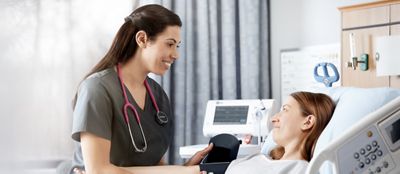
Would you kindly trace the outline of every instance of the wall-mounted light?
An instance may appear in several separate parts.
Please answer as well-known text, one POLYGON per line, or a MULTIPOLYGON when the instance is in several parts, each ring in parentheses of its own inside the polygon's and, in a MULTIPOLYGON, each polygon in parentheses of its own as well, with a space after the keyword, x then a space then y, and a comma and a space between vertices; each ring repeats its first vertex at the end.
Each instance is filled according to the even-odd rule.
POLYGON ((390 36, 386 36, 378 37, 375 40, 375 47, 376 51, 375 58, 377 63, 376 64, 376 70, 377 76, 383 76, 400 75, 400 35, 394 35, 390 36))

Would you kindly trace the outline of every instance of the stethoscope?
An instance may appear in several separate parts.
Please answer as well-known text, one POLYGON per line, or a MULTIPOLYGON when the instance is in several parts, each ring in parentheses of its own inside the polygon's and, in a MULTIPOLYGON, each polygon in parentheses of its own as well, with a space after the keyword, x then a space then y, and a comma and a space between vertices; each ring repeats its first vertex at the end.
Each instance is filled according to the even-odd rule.
MULTIPOLYGON (((120 83, 123 93, 125 102, 123 108, 124 119, 127 125, 132 143, 134 147, 136 152, 145 152, 147 149, 147 141, 144 134, 142 127, 142 124, 141 124, 139 115, 136 109, 130 102, 128 99, 122 78, 121 77, 120 66, 118 63, 117 68, 117 72, 120 83), (144 147, 142 149, 138 148, 134 140, 132 133, 128 115, 128 109, 131 109, 133 112, 140 129, 144 143, 144 147)), ((160 125, 162 126, 168 123, 168 118, 166 114, 160 110, 157 104, 153 94, 151 90, 147 81, 145 79, 144 83, 146 90, 150 96, 152 102, 157 112, 155 118, 156 122, 160 125)))

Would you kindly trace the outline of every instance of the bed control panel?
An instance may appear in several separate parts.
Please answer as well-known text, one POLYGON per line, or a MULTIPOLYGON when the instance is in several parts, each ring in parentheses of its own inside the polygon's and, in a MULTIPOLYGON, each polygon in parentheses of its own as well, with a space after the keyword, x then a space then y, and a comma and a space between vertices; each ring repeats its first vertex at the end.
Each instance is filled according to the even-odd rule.
POLYGON ((400 168, 397 163, 399 162, 400 138, 400 111, 397 111, 387 118, 383 118, 375 123, 364 129, 344 143, 339 147, 337 151, 338 171, 342 174, 366 174, 389 173, 395 168, 400 168))
POLYGON ((339 166, 339 173, 348 174, 364 174, 385 173, 390 170, 394 168, 395 164, 393 160, 389 154, 388 156, 388 149, 384 143, 382 137, 379 135, 378 130, 375 126, 371 126, 358 134, 338 149, 338 157, 340 157, 340 161, 338 158, 339 166))

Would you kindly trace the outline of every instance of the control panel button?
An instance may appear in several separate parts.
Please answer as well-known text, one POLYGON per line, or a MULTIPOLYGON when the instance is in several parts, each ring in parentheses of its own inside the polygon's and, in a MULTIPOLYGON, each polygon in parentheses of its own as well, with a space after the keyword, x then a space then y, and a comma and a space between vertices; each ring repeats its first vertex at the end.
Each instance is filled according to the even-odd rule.
POLYGON ((374 154, 372 154, 371 157, 372 160, 375 160, 376 159, 376 155, 374 154))
POLYGON ((370 164, 371 161, 368 157, 365 161, 366 164, 370 164))
POLYGON ((378 142, 374 140, 372 143, 372 144, 375 148, 378 144, 378 142))
POLYGON ((378 156, 382 156, 383 154, 384 153, 380 150, 378 150, 377 153, 378 156))
POLYGON ((385 168, 388 168, 389 164, 386 160, 385 162, 384 160, 383 165, 385 168))
POLYGON ((381 172, 381 168, 379 167, 377 167, 376 170, 377 173, 380 173, 381 172))
POLYGON ((364 148, 361 148, 360 153, 362 155, 364 155, 366 151, 365 150, 364 148))
POLYGON ((372 146, 371 145, 367 145, 366 148, 369 152, 372 148, 372 146))
POLYGON ((360 157, 358 153, 356 153, 358 152, 354 153, 354 158, 357 159, 360 157))
POLYGON ((360 168, 363 168, 364 167, 364 163, 362 162, 360 162, 359 165, 360 168))

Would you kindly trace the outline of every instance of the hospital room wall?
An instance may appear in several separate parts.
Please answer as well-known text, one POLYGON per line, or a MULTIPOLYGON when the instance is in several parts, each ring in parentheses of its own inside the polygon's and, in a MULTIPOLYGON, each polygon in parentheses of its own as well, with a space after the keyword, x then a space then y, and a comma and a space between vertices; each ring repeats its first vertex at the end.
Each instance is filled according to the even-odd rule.
POLYGON ((306 47, 309 46, 329 44, 340 43, 340 32, 341 28, 340 13, 338 7, 370 2, 377 1, 375 0, 270 0, 271 31, 271 43, 272 93, 272 97, 280 103, 281 95, 280 52, 281 50, 306 47))

